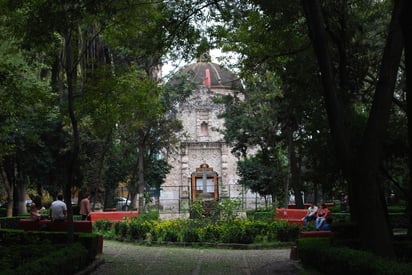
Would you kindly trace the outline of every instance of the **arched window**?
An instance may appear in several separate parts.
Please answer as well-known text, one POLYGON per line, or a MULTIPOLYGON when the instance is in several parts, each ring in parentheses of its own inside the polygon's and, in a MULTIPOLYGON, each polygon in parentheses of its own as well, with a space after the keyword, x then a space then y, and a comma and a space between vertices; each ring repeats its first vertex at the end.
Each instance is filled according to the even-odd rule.
POLYGON ((208 131, 208 125, 204 120, 201 124, 201 134, 203 135, 207 135, 208 131))

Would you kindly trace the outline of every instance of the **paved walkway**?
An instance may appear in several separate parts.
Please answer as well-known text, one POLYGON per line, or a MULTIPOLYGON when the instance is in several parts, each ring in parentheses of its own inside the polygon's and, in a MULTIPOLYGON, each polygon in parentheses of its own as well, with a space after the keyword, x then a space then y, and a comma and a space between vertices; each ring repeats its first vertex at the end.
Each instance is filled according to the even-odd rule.
POLYGON ((103 262, 91 274, 95 275, 99 274, 143 274, 147 275, 156 274, 162 275, 171 274, 182 275, 187 274, 198 275, 203 274, 207 275, 218 274, 223 274, 227 275, 234 274, 238 275, 245 274, 257 274, 261 275, 268 274, 302 274, 303 270, 297 261, 290 260, 290 249, 239 250, 227 249, 205 248, 170 247, 171 246, 157 247, 143 246, 115 241, 105 240, 102 255, 98 256, 98 261, 103 262))

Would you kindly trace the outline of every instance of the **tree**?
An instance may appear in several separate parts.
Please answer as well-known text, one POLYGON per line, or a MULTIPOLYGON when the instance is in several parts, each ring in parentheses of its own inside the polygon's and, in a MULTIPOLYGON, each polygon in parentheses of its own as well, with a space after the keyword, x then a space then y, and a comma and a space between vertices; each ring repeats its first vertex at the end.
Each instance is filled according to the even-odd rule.
MULTIPOLYGON (((49 130, 48 121, 52 121, 56 114, 49 106, 55 96, 50 93, 45 80, 39 78, 40 69, 42 64, 33 59, 30 52, 19 49, 19 40, 9 38, 11 30, 2 24, 0 31, 0 39, 1 43, 0 52, 1 59, 0 64, 0 93, 2 99, 0 103, 0 119, 1 123, 0 130, 0 158, 1 180, 7 193, 8 203, 7 216, 11 216, 15 204, 17 213, 25 213, 26 209, 24 193, 28 180, 36 180, 34 166, 50 161, 45 154, 41 157, 44 144, 40 137, 49 130), (21 191, 14 201, 16 189, 21 191)), ((3 17, 1 21, 6 24, 8 17, 3 17)))
MULTIPOLYGON (((412 36, 411 38, 412 30, 412 19, 410 16, 410 11, 412 10, 412 6, 410 1, 405 1, 401 16, 401 22, 405 46, 405 68, 406 82, 407 106, 408 128, 408 142, 409 146, 408 157, 408 162, 409 172, 410 174, 412 170, 412 152, 411 148, 412 140, 412 101, 411 97, 412 93, 412 36)), ((406 188, 408 190, 406 195, 409 201, 408 208, 408 238, 412 240, 412 178, 409 173, 408 184, 406 188)))
POLYGON ((345 118, 341 103, 338 98, 338 90, 334 76, 331 59, 329 54, 328 41, 320 5, 318 1, 302 1, 308 22, 309 32, 318 61, 321 73, 325 103, 332 134, 338 157, 343 171, 349 182, 351 213, 358 225, 362 246, 382 256, 394 256, 391 240, 391 235, 381 191, 378 174, 381 157, 382 144, 389 117, 389 111, 402 51, 402 36, 398 22, 403 0, 396 2, 388 35, 387 42, 382 60, 381 71, 367 125, 362 140, 362 145, 358 153, 353 155, 345 124, 345 118), (372 235, 370 231, 371 226, 376 229, 372 235))
POLYGON ((225 2, 225 9, 221 10, 222 17, 233 23, 228 29, 222 28, 216 33, 226 38, 223 42, 224 48, 242 53, 242 70, 249 69, 248 74, 264 66, 281 79, 280 83, 285 101, 290 104, 282 105, 294 115, 277 119, 289 125, 298 125, 293 136, 298 136, 303 159, 308 167, 328 167, 331 181, 349 182, 348 189, 350 197, 352 217, 358 223, 363 247, 371 250, 380 255, 393 255, 390 238, 383 193, 380 188, 383 183, 380 171, 383 159, 382 155, 384 132, 388 128, 391 100, 397 101, 393 96, 402 48, 400 29, 396 23, 399 17, 398 0, 392 19, 392 23, 389 33, 379 27, 388 22, 387 12, 391 7, 391 1, 358 1, 350 5, 345 0, 325 4, 320 7, 319 1, 303 1, 304 13, 299 12, 301 8, 298 2, 278 1, 255 1, 225 2), (310 147, 319 143, 316 139, 322 140, 335 145, 332 151, 338 157, 332 162, 337 165, 319 165, 329 159, 321 160, 305 154, 318 149, 310 147), (297 101, 294 95, 304 94, 307 96, 304 101, 297 101), (375 235, 370 234, 371 219, 374 227, 379 227, 375 235), (376 69, 380 61, 380 53, 384 53, 380 73, 376 69), (314 55, 309 49, 307 36, 315 50, 314 55), (305 17, 309 27, 309 36, 304 28, 305 17), (320 69, 315 69, 314 56, 318 61, 320 69), (387 46, 384 49, 386 32, 388 33, 387 46), (317 95, 316 90, 322 90, 322 98, 317 95), (316 127, 315 122, 320 122, 321 127, 316 127), (325 126, 326 116, 328 120, 328 127, 325 126), (331 132, 331 139, 325 136, 331 132), (296 67, 298 63, 303 69, 296 67))

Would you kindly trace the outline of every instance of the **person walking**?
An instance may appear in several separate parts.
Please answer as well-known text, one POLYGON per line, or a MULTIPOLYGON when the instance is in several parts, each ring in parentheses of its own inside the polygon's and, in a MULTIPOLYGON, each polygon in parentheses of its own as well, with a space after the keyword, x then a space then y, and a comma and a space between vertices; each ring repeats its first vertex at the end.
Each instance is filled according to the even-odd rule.
POLYGON ((67 206, 65 202, 63 200, 63 195, 58 193, 57 200, 53 202, 52 203, 50 207, 50 216, 53 222, 58 221, 62 221, 66 220, 67 216, 67 206))
POLYGON ((82 220, 90 220, 90 216, 89 215, 91 211, 90 202, 90 195, 89 193, 85 193, 84 198, 81 200, 80 205, 80 213, 82 217, 82 220))

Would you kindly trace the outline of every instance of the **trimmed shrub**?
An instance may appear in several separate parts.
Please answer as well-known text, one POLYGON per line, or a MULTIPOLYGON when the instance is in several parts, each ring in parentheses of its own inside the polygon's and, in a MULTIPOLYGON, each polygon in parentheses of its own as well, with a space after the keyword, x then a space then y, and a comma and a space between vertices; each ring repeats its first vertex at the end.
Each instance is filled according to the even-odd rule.
POLYGON ((377 256, 371 253, 352 249, 345 247, 332 247, 328 238, 303 238, 297 240, 297 247, 299 257, 306 266, 311 266, 323 274, 378 274, 390 274, 392 275, 411 274, 412 266, 411 264, 404 264, 377 256))
POLYGON ((199 242, 200 239, 199 234, 201 226, 199 222, 193 221, 188 221, 183 224, 182 223, 182 228, 179 235, 178 236, 178 240, 181 242, 199 242))
POLYGON ((115 235, 124 239, 125 238, 127 237, 128 227, 128 223, 126 222, 116 222, 115 224, 114 222, 115 235))
POLYGON ((395 241, 394 244, 395 252, 397 259, 398 259, 403 262, 412 262, 412 241, 405 240, 403 241, 395 241))
POLYGON ((219 241, 222 234, 222 228, 219 226, 212 224, 208 224, 204 226, 199 228, 198 227, 199 234, 198 232, 199 237, 199 241, 204 242, 210 242, 215 243, 219 241))
POLYGON ((250 225, 251 222, 247 220, 242 220, 238 219, 236 220, 235 220, 231 223, 225 223, 221 225, 221 232, 220 241, 224 243, 233 243, 248 244, 253 242, 254 240, 254 236, 252 233, 252 228, 250 225))
MULTIPOLYGON (((43 258, 41 253, 35 254, 35 259, 19 264, 16 266, 2 271, 2 274, 17 274, 21 275, 28 274, 26 275, 37 274, 61 274, 66 275, 73 274, 87 266, 89 262, 87 255, 88 253, 87 249, 79 243, 74 243, 74 244, 63 246, 57 249, 55 247, 47 249, 47 254, 43 258)), ((25 260, 25 257, 19 259, 25 260)))
POLYGON ((288 242, 295 241, 298 237, 301 230, 301 226, 294 224, 288 224, 287 221, 279 221, 275 223, 274 223, 276 231, 276 239, 279 241, 284 242, 288 242))
POLYGON ((265 211, 260 211, 248 210, 247 212, 246 210, 247 218, 254 221, 264 221, 269 223, 273 221, 274 221, 275 213, 273 210, 265 211))
POLYGON ((182 229, 181 225, 182 221, 180 220, 166 220, 168 221, 163 221, 155 224, 154 231, 153 229, 154 236, 153 236, 156 241, 160 243, 166 241, 171 242, 175 242, 179 240, 179 233, 182 229))
POLYGON ((145 240, 149 232, 150 234, 153 227, 154 221, 143 219, 136 218, 138 219, 133 219, 129 222, 128 229, 128 237, 132 240, 145 240))
POLYGON ((107 220, 98 220, 93 223, 93 230, 96 231, 102 232, 106 232, 111 230, 113 226, 113 223, 111 221, 107 220))
POLYGON ((0 220, 0 228, 15 229, 19 229, 19 220, 22 219, 27 219, 31 218, 27 215, 22 215, 24 216, 6 217, 1 217, 0 220))
POLYGON ((8 229, 0 229, 0 238, 3 249, 8 252, 0 255, 0 269, 2 274, 46 274, 51 273, 68 274, 72 274, 81 269, 96 258, 98 246, 98 235, 90 233, 77 233, 73 235, 74 239, 72 244, 68 245, 68 234, 63 232, 27 231, 8 229))

